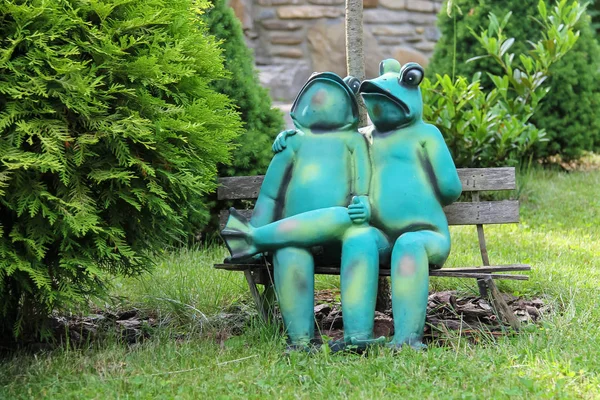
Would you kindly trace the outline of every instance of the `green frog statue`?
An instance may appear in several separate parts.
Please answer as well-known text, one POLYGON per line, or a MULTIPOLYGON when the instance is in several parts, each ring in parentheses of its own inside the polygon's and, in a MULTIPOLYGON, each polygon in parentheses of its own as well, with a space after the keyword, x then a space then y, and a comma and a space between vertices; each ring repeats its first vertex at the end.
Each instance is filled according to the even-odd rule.
MULTIPOLYGON (((423 102, 419 87, 424 75, 423 68, 414 62, 402 66, 397 60, 389 59, 380 63, 380 77, 362 82, 359 89, 367 107, 373 125, 361 131, 369 146, 353 147, 350 158, 360 160, 367 156, 371 164, 362 170, 371 174, 367 179, 356 173, 351 174, 352 184, 369 182, 365 193, 350 191, 346 204, 332 204, 275 218, 260 226, 245 220, 233 210, 222 236, 232 250, 232 256, 247 256, 261 252, 288 248, 307 249, 320 244, 335 250, 335 243, 341 243, 341 290, 344 327, 344 339, 334 346, 341 348, 349 344, 362 347, 382 340, 373 338, 373 322, 379 265, 389 265, 391 270, 392 294, 395 334, 388 346, 421 348, 428 296, 429 268, 440 268, 450 253, 450 236, 443 208, 459 198, 462 187, 453 161, 439 129, 422 121, 423 102)), ((290 172, 273 164, 279 155, 296 148, 307 138, 299 131, 285 131, 275 140, 274 149, 282 151, 276 155, 270 167, 286 174, 302 174, 301 170, 290 172)), ((294 336, 292 327, 298 322, 287 317, 282 309, 290 341, 293 345, 303 345, 312 338, 312 331, 306 336, 294 336)), ((333 189, 339 179, 345 181, 349 176, 327 174, 328 183, 310 192, 307 196, 319 196, 333 189)), ((326 156, 343 163, 345 159, 337 155, 326 156)), ((300 318, 312 317, 312 309, 300 318)), ((270 177, 268 172, 261 193, 270 177)), ((343 103, 335 103, 334 109, 341 107, 343 103)), ((290 200, 282 202, 284 210, 290 200)), ((288 279, 298 281, 292 273, 288 279)), ((280 191, 291 192, 280 185, 280 191)), ((278 290, 280 305, 282 291, 278 290)), ((310 304, 314 301, 311 291, 310 304)), ((313 274, 314 269, 305 269, 313 274)), ((309 301, 305 298, 295 301, 309 301)))
MULTIPOLYGON (((304 348, 314 336, 314 261, 309 246, 279 240, 279 233, 271 223, 279 220, 289 222, 279 226, 284 238, 287 231, 298 232, 293 219, 287 218, 307 212, 337 207, 347 216, 346 207, 353 199, 364 210, 356 217, 357 225, 367 223, 369 206, 366 198, 371 176, 367 139, 358 132, 358 107, 355 96, 361 82, 349 76, 344 80, 334 73, 320 73, 312 76, 300 91, 291 109, 291 117, 296 129, 283 133, 282 138, 295 134, 287 139, 287 146, 274 156, 268 169, 249 223, 232 209, 229 221, 222 233, 234 259, 240 259, 265 250, 273 250, 274 279, 277 296, 291 346, 304 348)), ((339 245, 343 231, 355 228, 349 224, 347 228, 342 226, 336 236, 327 240, 314 240, 314 244, 326 244, 331 246, 326 249, 340 254, 339 245)), ((348 323, 347 333, 353 337, 369 336, 373 326, 352 330, 352 323, 348 323)), ((324 218, 316 218, 317 223, 305 232, 313 236, 315 227, 326 222, 324 218)), ((368 284, 376 291, 377 277, 375 271, 368 284)), ((370 270, 377 271, 376 260, 370 270)))

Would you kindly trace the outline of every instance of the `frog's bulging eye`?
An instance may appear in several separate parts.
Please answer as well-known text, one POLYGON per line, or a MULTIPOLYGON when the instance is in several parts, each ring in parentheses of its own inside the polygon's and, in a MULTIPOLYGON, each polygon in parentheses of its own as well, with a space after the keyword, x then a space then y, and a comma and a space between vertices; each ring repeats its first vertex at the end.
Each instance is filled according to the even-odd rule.
POLYGON ((350 76, 344 78, 344 81, 347 85, 352 91, 352 92, 356 94, 358 92, 360 85, 360 80, 354 77, 350 76))
POLYGON ((405 70, 400 78, 400 83, 409 86, 414 87, 418 87, 422 81, 424 76, 424 70, 419 66, 415 66, 405 70))

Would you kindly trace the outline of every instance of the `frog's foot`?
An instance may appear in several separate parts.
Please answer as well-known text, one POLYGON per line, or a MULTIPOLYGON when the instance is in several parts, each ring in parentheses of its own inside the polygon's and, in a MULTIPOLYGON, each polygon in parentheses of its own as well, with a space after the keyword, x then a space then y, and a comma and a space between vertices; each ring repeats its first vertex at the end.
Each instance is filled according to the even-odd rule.
POLYGON ((329 341, 329 346, 332 353, 342 352, 343 351, 354 352, 360 354, 366 351, 369 347, 377 345, 384 344, 386 339, 382 336, 383 337, 368 339, 359 339, 352 337, 346 339, 334 341, 329 341))
POLYGON ((385 345, 385 346, 394 350, 399 351, 405 346, 408 346, 413 349, 419 351, 426 350, 427 346, 420 339, 398 340, 394 339, 385 345))
POLYGON ((231 255, 230 260, 238 260, 248 258, 259 252, 253 244, 253 228, 245 217, 239 213, 233 206, 230 210, 230 214, 225 228, 221 231, 221 235, 231 255))

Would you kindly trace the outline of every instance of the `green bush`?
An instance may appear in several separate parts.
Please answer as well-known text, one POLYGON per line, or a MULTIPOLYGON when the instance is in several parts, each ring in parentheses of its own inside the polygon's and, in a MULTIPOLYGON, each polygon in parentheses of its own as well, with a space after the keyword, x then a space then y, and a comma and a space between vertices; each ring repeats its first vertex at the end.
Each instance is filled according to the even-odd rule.
POLYGON ((592 28, 597 36, 600 29, 600 1, 596 0, 591 0, 589 7, 588 5, 589 11, 589 13, 592 20, 592 25, 591 23, 592 28))
POLYGON ((23 1, 5 0, 0 5, 0 334, 12 329, 17 337, 23 327, 56 308, 65 307, 102 292, 112 274, 134 274, 151 267, 151 255, 185 234, 184 221, 201 213, 194 200, 213 190, 217 163, 228 161, 232 141, 240 131, 240 120, 226 96, 215 92, 209 84, 225 75, 217 43, 197 21, 206 2, 189 0, 106 0, 100 1, 68 0, 23 1))
MULTIPOLYGON (((228 79, 215 80, 211 85, 215 90, 228 96, 235 105, 241 116, 244 130, 233 143, 237 146, 233 151, 232 164, 219 166, 219 176, 240 176, 264 174, 273 155, 271 146, 277 134, 284 129, 283 117, 280 111, 272 107, 272 103, 268 90, 260 85, 258 75, 254 65, 254 58, 252 52, 246 45, 241 24, 225 0, 211 0, 213 7, 204 14, 204 21, 210 33, 220 40, 220 46, 223 50, 225 68, 229 73, 228 79)), ((219 202, 213 194, 204 199, 210 206, 210 224, 190 224, 190 238, 196 239, 202 230, 209 241, 214 238, 218 230, 218 217, 220 211, 231 206, 246 208, 247 204, 240 202, 219 202)))
MULTIPOLYGON (((577 158, 583 150, 592 150, 600 148, 600 113, 596 113, 600 105, 600 47, 594 37, 589 18, 585 16, 575 28, 581 32, 579 40, 570 53, 551 68, 549 81, 552 93, 546 97, 531 120, 537 127, 546 131, 546 141, 536 144, 534 153, 537 158, 560 153, 565 158, 577 158)), ((517 54, 526 54, 529 50, 527 41, 537 42, 542 37, 543 29, 534 18, 537 18, 537 0, 454 0, 451 16, 447 16, 447 7, 443 8, 438 20, 442 36, 435 49, 428 71, 431 77, 437 74, 461 75, 468 77, 479 71, 484 72, 481 78, 483 87, 491 87, 491 81, 485 72, 490 72, 497 75, 503 73, 501 66, 489 58, 481 58, 470 62, 466 61, 482 54, 481 46, 471 32, 487 24, 488 14, 491 12, 501 17, 511 10, 513 15, 505 29, 507 35, 516 39, 512 51, 517 54)), ((556 2, 547 0, 545 4, 554 6, 556 2)))
POLYGON ((544 31, 539 41, 529 43, 530 51, 517 57, 511 50, 516 40, 505 35, 506 27, 510 22, 510 13, 500 21, 494 14, 490 14, 488 28, 474 36, 486 56, 479 56, 490 60, 501 70, 499 75, 488 73, 487 77, 490 82, 485 89, 481 83, 482 73, 476 73, 471 80, 461 76, 454 79, 447 75, 438 75, 431 81, 426 78, 421 85, 424 99, 424 119, 438 125, 458 167, 486 167, 514 165, 533 154, 534 146, 544 139, 545 132, 529 122, 550 89, 546 82, 552 66, 569 53, 577 42, 579 33, 574 30, 585 10, 576 2, 569 4, 563 2, 549 13, 543 0, 538 1, 538 20, 544 31))
POLYGON ((218 91, 227 95, 237 107, 244 125, 244 131, 234 143, 239 146, 234 150, 232 162, 229 166, 223 166, 220 171, 221 176, 232 176, 264 174, 273 155, 271 148, 274 139, 279 132, 285 128, 281 112, 277 109, 272 108, 272 103, 268 91, 260 85, 258 76, 254 66, 254 59, 251 51, 246 45, 242 28, 232 9, 228 6, 226 0, 212 0, 214 6, 205 14, 205 21, 210 33, 220 40, 225 60, 225 69, 230 72, 230 78, 215 81, 212 86, 218 91))

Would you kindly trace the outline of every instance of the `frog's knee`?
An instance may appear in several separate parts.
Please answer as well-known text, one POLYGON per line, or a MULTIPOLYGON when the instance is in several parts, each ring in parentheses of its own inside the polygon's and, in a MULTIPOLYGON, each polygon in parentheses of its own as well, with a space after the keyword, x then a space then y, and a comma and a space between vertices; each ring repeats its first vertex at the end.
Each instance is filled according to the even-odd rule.
POLYGON ((401 235, 396 241, 394 247, 394 251, 403 254, 411 250, 424 249, 424 241, 421 232, 409 232, 401 235))
POLYGON ((425 252, 425 245, 420 234, 414 232, 410 232, 402 235, 395 243, 393 251, 394 255, 393 274, 399 277, 408 277, 413 276, 418 273, 427 268, 427 260, 425 252))
POLYGON ((430 257, 434 255, 439 256, 448 255, 450 248, 450 238, 448 234, 431 231, 420 231, 416 232, 409 232, 402 235, 397 239, 393 250, 402 253, 406 251, 425 249, 427 253, 430 257))

